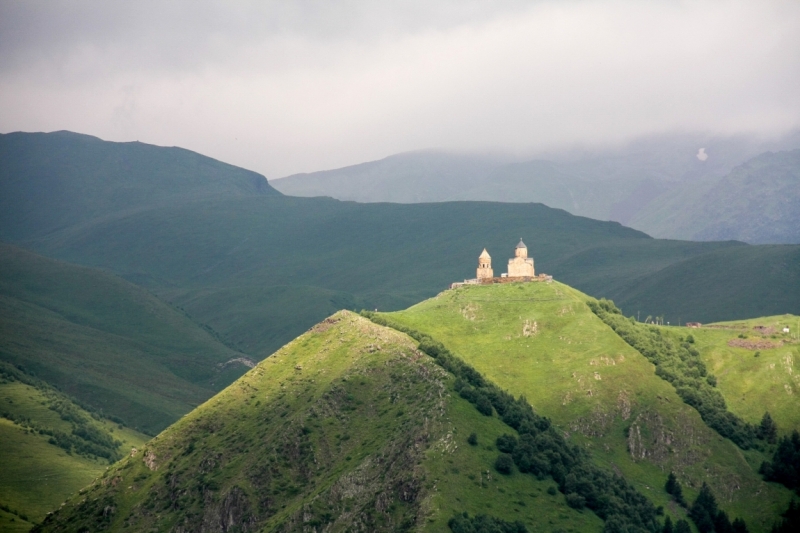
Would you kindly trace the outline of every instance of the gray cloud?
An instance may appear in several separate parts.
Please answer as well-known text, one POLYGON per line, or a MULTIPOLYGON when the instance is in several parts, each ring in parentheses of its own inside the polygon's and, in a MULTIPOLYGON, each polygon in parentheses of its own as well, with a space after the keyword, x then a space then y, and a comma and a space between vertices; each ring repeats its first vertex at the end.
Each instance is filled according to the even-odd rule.
POLYGON ((651 133, 684 130, 774 135, 800 126, 800 6, 795 2, 637 2, 615 1, 568 2, 251 2, 0 2, 0 127, 1 131, 70 129, 114 140, 134 140, 186 147, 273 176, 345 165, 402 151, 434 147, 456 150, 495 150, 524 153, 573 145, 611 144, 651 133))

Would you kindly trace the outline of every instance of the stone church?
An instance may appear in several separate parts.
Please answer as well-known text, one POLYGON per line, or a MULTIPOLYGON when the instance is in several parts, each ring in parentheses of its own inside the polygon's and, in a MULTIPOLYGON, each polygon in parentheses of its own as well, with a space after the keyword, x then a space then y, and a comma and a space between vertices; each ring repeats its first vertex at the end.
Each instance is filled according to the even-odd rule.
POLYGON ((527 248, 521 238, 520 241, 515 248, 515 257, 509 259, 508 264, 507 277, 534 277, 534 262, 533 258, 528 258, 528 253, 527 248))

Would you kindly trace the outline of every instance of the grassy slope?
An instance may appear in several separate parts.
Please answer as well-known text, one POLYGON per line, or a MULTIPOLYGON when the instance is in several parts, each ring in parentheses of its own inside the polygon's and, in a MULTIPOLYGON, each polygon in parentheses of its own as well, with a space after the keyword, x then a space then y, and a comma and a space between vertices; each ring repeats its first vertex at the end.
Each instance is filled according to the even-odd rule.
POLYGON ((79 489, 89 484, 107 468, 108 461, 70 453, 48 442, 48 436, 37 433, 28 428, 47 428, 70 433, 73 426, 48 407, 55 400, 69 403, 75 411, 90 421, 92 425, 105 434, 109 434, 122 443, 119 449, 124 456, 132 447, 141 447, 146 439, 145 435, 103 419, 96 419, 61 394, 43 385, 38 388, 19 381, 5 381, 0 384, 0 412, 18 420, 23 417, 31 422, 16 422, 0 416, 0 502, 17 512, 17 516, 0 517, 0 531, 13 530, 10 518, 16 518, 15 522, 21 522, 20 514, 26 516, 29 522, 40 521, 50 511, 79 489))
POLYGON ((89 405, 121 418, 132 426, 151 432, 157 432, 242 374, 245 367, 239 364, 222 371, 218 365, 243 355, 223 345, 185 316, 142 289, 107 273, 54 261, 8 245, 0 246, 0 359, 20 365, 89 405))
POLYGON ((493 381, 513 394, 524 394, 535 408, 592 450, 597 462, 620 471, 654 502, 665 505, 674 516, 682 516, 682 511, 669 503, 662 486, 670 469, 677 473, 688 497, 693 498, 702 482, 707 480, 730 515, 745 517, 752 531, 768 529, 777 513, 785 506, 789 494, 779 487, 762 482, 756 471, 763 457, 759 452, 744 452, 706 427, 695 410, 683 404, 670 385, 654 375, 653 367, 593 315, 584 303, 586 296, 560 283, 468 287, 446 292, 401 312, 391 313, 392 319, 432 335, 493 381), (526 338, 522 332, 527 320, 537 332, 526 338))
POLYGON ((453 378, 415 349, 415 344, 405 336, 347 312, 340 312, 283 348, 252 371, 150 442, 145 450, 113 467, 92 487, 71 499, 42 530, 67 531, 85 525, 93 528, 104 522, 102 509, 112 504, 109 530, 170 529, 179 525, 198 530, 200 523, 212 528, 231 519, 236 523, 249 521, 254 530, 297 531, 329 523, 333 530, 396 530, 409 525, 432 531, 446 531, 446 522, 455 511, 482 512, 525 521, 533 531, 558 527, 570 531, 598 531, 602 523, 592 514, 567 508, 562 495, 546 494, 552 483, 521 475, 499 476, 490 468, 497 452, 490 449, 497 436, 510 430, 497 419, 485 417, 450 390, 453 378), (473 431, 479 434, 480 446, 467 446, 465 437, 473 431))
POLYGON ((747 421, 756 424, 760 421, 764 411, 768 410, 778 426, 780 434, 786 434, 796 429, 800 430, 800 374, 795 367, 800 361, 800 345, 797 334, 800 329, 800 317, 793 315, 781 315, 740 321, 721 323, 698 329, 680 328, 683 335, 691 334, 696 340, 695 345, 707 367, 718 379, 718 388, 724 396, 729 409, 747 421), (775 348, 752 348, 729 346, 728 341, 741 341, 739 335, 745 335, 747 341, 775 343, 775 348), (765 335, 754 327, 763 326, 776 330, 765 335), (782 328, 790 326, 790 334, 783 334, 782 328))

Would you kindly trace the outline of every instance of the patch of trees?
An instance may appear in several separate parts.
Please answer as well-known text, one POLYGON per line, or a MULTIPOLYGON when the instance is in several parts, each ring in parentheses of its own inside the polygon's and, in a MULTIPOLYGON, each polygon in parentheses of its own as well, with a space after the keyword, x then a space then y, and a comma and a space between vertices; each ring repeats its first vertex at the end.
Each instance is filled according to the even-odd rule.
POLYGON ((721 393, 715 389, 716 378, 709 374, 697 351, 690 342, 677 342, 659 328, 654 326, 639 323, 633 318, 625 318, 611 300, 588 301, 589 308, 624 340, 656 366, 656 375, 672 384, 683 401, 697 410, 706 424, 724 437, 728 438, 743 449, 753 448, 762 436, 757 427, 748 423, 729 411, 721 393))
POLYGON ((766 480, 773 481, 781 483, 787 487, 794 490, 800 494, 800 433, 795 429, 790 436, 785 436, 779 440, 771 461, 765 461, 760 468, 760 472, 766 480))
POLYGON ((747 533, 748 531, 745 522, 740 518, 736 518, 732 523, 724 510, 719 509, 715 498, 709 486, 704 482, 699 493, 689 510, 689 516, 695 524, 700 533, 747 533))
POLYGON ((674 473, 670 472, 665 485, 665 489, 667 493, 671 495, 674 501, 683 507, 688 506, 683 495, 682 488, 674 473))
MULTIPOLYGON (((73 453, 87 457, 97 457, 106 459, 110 462, 115 462, 122 457, 118 450, 122 443, 114 438, 111 434, 97 427, 87 416, 83 414, 68 400, 39 380, 26 374, 22 370, 4 363, 0 367, 0 381, 7 382, 19 381, 35 388, 43 394, 48 400, 47 407, 59 414, 60 418, 71 425, 71 432, 66 432, 44 426, 29 417, 9 412, 0 413, 0 416, 14 422, 28 431, 49 437, 48 442, 64 450, 68 453, 73 453)), ((92 412, 91 419, 100 419, 97 415, 92 412)))
POLYGON ((604 532, 609 533, 620 531, 645 531, 660 533, 664 527, 657 520, 660 511, 649 500, 621 477, 603 470, 593 464, 587 452, 569 443, 551 424, 549 419, 536 414, 524 396, 516 398, 484 379, 480 373, 454 355, 443 345, 428 335, 396 323, 372 312, 362 311, 362 315, 376 323, 405 333, 417 341, 419 350, 432 357, 437 363, 456 377, 454 389, 486 416, 492 416, 495 412, 502 421, 517 432, 518 437, 509 434, 499 437, 496 444, 500 453, 494 467, 502 474, 511 474, 515 468, 521 472, 541 479, 552 478, 558 485, 568 504, 577 509, 588 508, 605 521, 604 532))
POLYGON ((510 522, 497 518, 484 515, 479 515, 471 517, 466 513, 453 516, 447 523, 453 533, 528 533, 528 528, 520 521, 510 522))
POLYGON ((791 501, 788 509, 783 514, 781 519, 778 523, 774 525, 771 531, 773 533, 795 533, 800 530, 800 505, 795 501, 791 501))

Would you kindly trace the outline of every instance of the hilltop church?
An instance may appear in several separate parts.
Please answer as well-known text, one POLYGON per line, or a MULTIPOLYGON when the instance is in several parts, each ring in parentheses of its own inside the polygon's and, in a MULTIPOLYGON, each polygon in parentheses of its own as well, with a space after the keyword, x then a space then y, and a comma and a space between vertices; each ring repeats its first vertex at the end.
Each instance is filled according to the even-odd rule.
MULTIPOLYGON (((528 258, 527 248, 521 238, 515 248, 514 257, 509 259, 507 273, 500 275, 504 278, 533 278, 535 274, 533 258, 528 258)), ((486 280, 494 278, 493 270, 491 266, 491 257, 485 248, 478 259, 477 278, 478 281, 486 280)))
POLYGON ((507 272, 500 275, 500 277, 495 277, 491 264, 491 257, 485 248, 478 258, 478 266, 475 279, 468 280, 451 284, 451 288, 467 284, 478 284, 501 283, 517 281, 551 281, 552 277, 545 274, 535 275, 534 262, 533 258, 529 258, 527 247, 520 238, 520 242, 515 246, 514 257, 508 260, 507 272))

